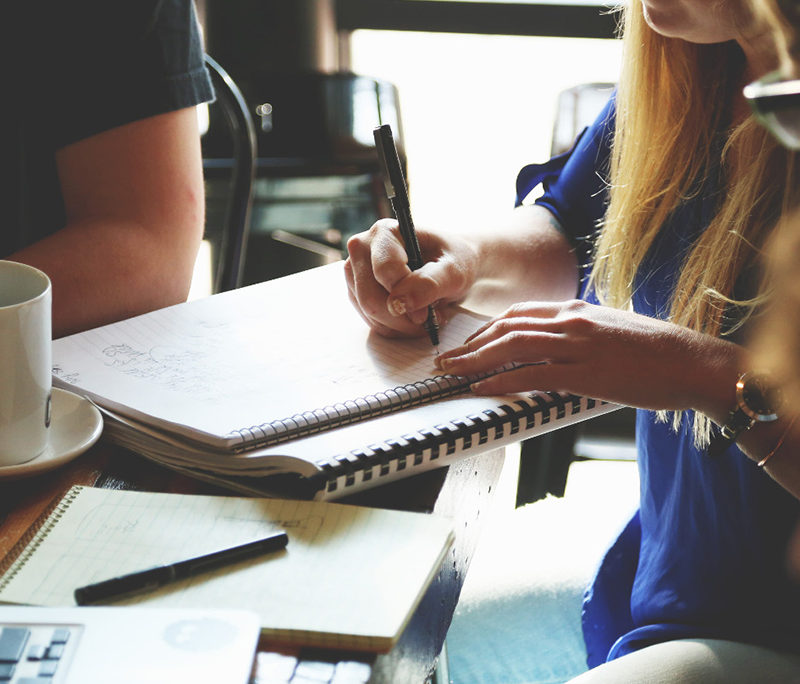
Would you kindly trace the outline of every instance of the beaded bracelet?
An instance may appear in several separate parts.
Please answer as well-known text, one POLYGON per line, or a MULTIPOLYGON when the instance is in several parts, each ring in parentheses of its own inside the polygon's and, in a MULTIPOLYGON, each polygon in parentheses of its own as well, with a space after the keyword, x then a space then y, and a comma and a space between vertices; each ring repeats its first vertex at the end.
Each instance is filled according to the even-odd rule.
POLYGON ((791 430, 798 416, 795 416, 790 422, 773 449, 763 458, 757 463, 757 467, 763 468, 765 465, 780 448, 791 430))

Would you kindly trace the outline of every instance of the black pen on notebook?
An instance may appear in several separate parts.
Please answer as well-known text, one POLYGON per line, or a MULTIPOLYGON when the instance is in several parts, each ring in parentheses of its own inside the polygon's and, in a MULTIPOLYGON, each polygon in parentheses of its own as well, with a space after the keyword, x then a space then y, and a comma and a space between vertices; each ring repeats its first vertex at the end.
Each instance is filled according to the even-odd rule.
POLYGON ((77 604, 82 606, 108 602, 125 597, 152 591, 173 582, 195 576, 201 573, 233 564, 237 562, 280 550, 286 547, 288 543, 287 533, 280 531, 258 540, 193 558, 124 575, 75 589, 74 596, 77 604))
MULTIPOLYGON (((407 189, 391 129, 388 123, 375 128, 373 132, 379 159, 382 169, 386 192, 396 216, 408 259, 408 266, 413 271, 419 269, 423 264, 421 252, 411 215, 407 189)), ((439 337, 438 321, 434 307, 430 304, 424 327, 438 355, 439 337)))

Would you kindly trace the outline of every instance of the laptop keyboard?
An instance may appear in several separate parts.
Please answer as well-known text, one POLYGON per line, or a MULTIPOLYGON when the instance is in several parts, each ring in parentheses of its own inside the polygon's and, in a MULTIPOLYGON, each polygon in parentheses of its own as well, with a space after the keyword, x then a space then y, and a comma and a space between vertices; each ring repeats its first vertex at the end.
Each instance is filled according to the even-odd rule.
POLYGON ((57 680, 53 678, 63 670, 77 645, 82 627, 75 625, 53 625, 39 624, 31 625, 13 624, 0 627, 0 684, 50 684, 57 680))
POLYGON ((257 677, 253 679, 252 684, 366 684, 371 674, 371 667, 366 663, 358 661, 311 660, 304 657, 300 659, 292 656, 275 653, 259 653, 257 657, 257 677))
MULTIPOLYGON (((80 632, 84 629, 80 625, 16 624, 0 625, 0 684, 53 684, 65 677, 69 662, 80 640, 80 632)), ((338 661, 334 658, 318 660, 269 652, 258 654, 257 673, 250 684, 366 684, 371 674, 371 667, 366 663, 359 661, 338 661)))

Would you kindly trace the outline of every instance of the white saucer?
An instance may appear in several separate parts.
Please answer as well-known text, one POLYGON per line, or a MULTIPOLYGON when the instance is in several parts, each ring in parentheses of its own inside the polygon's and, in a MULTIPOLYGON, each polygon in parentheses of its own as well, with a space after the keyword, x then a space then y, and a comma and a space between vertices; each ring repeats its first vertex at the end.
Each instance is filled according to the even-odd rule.
POLYGON ((67 390, 52 388, 52 417, 49 432, 49 444, 41 454, 33 459, 24 463, 8 466, 0 466, 0 480, 8 480, 32 476, 60 466, 79 456, 95 443, 101 434, 103 424, 100 412, 90 401, 67 390))

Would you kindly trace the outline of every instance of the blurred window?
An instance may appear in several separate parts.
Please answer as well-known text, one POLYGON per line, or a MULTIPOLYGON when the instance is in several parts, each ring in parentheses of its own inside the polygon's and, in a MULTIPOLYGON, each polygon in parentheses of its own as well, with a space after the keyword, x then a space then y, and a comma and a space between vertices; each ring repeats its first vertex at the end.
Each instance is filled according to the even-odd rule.
MULTIPOLYGON (((514 204, 516 172, 526 163, 546 161, 549 157, 559 93, 580 84, 594 82, 617 82, 622 45, 615 39, 564 38, 366 30, 356 30, 351 37, 351 65, 355 72, 388 80, 398 87, 408 168, 408 183, 416 224, 459 229, 482 224, 514 204)), ((418 4, 429 0, 406 0, 418 4)))

